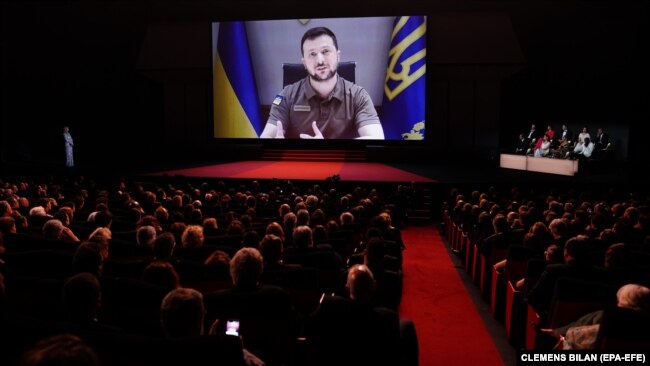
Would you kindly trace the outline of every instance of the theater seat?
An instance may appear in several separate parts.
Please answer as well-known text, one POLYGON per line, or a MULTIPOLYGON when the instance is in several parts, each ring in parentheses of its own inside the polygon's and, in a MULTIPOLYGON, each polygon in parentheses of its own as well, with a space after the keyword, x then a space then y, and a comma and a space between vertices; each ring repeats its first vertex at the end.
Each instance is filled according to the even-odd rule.
POLYGON ((526 350, 549 350, 557 341, 537 332, 541 328, 557 328, 568 324, 593 311, 612 308, 616 305, 616 288, 603 283, 565 277, 559 279, 555 286, 550 309, 548 319, 541 318, 529 304, 526 337, 526 350))
POLYGON ((605 310, 597 338, 596 344, 599 349, 603 351, 616 350, 646 350, 650 349, 650 317, 647 313, 624 308, 617 307, 605 310))

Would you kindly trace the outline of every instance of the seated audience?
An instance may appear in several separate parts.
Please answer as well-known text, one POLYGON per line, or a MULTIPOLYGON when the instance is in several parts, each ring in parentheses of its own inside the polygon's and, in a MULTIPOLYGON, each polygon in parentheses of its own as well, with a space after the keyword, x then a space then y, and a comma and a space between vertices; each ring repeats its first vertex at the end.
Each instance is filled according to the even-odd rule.
MULTIPOLYGON (((206 312, 203 299, 203 295, 198 291, 190 288, 178 288, 171 291, 163 298, 160 309, 161 325, 168 338, 200 337, 204 335, 204 320, 206 312)), ((264 366, 265 362, 244 348, 243 350, 244 362, 245 366, 264 366)), ((215 323, 210 330, 210 334, 213 335, 217 328, 215 323)), ((215 360, 218 360, 219 356, 215 354, 215 360)))
MULTIPOLYGON (((554 329, 542 329, 542 332, 558 337, 561 343, 561 349, 569 350, 574 349, 580 350, 595 349, 598 334, 604 310, 599 310, 586 314, 577 320, 565 326, 554 329)), ((619 288, 616 295, 618 307, 646 313, 650 310, 650 288, 636 284, 628 284, 619 288)))
POLYGON ((544 316, 548 313, 551 303, 551 299, 557 280, 562 277, 568 277, 582 279, 592 281, 603 281, 605 278, 605 273, 594 266, 587 261, 587 256, 589 249, 590 242, 586 236, 579 236, 570 239, 564 246, 564 263, 560 264, 550 264, 546 266, 541 276, 533 287, 528 295, 528 302, 540 315, 544 316))
POLYGON ((347 286, 349 293, 349 297, 336 296, 324 296, 318 308, 310 317, 307 332, 309 338, 313 345, 310 356, 310 361, 315 365, 399 365, 399 318, 396 312, 388 309, 374 306, 373 301, 376 285, 373 274, 366 265, 356 265, 350 268, 347 278, 347 286))

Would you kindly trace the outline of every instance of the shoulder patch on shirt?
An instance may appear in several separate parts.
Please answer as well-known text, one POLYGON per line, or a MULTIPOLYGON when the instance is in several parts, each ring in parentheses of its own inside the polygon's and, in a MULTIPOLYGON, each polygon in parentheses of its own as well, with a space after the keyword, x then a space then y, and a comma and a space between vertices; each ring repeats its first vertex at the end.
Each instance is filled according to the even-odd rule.
POLYGON ((272 104, 277 106, 280 105, 283 99, 284 98, 280 95, 276 95, 276 96, 273 101, 272 104))
POLYGON ((311 111, 311 107, 308 105, 294 105, 293 109, 294 111, 303 112, 307 112, 311 111))

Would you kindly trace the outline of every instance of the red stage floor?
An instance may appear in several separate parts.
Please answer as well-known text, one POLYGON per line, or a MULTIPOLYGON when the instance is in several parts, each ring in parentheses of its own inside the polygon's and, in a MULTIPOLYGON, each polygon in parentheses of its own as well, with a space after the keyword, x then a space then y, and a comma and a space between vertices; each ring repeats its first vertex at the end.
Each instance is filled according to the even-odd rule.
POLYGON ((353 181, 400 182, 438 182, 435 180, 380 163, 348 162, 314 162, 292 161, 243 161, 197 167, 162 171, 149 174, 154 176, 167 175, 181 175, 189 177, 228 178, 248 178, 269 179, 320 180, 338 174, 342 180, 353 181))

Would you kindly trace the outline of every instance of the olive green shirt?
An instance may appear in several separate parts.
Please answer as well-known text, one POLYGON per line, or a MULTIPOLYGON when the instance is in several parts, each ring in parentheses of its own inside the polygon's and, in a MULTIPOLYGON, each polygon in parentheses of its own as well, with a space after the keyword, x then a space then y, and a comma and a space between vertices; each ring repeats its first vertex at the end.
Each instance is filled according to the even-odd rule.
POLYGON ((285 133, 285 138, 298 138, 301 133, 313 135, 312 121, 316 121, 319 129, 325 139, 351 139, 359 137, 358 129, 363 126, 373 124, 380 124, 379 118, 369 95, 365 89, 340 77, 331 95, 326 100, 318 96, 309 83, 309 77, 285 87, 280 94, 276 96, 272 104, 268 123, 275 125, 278 120, 282 122, 285 133))

